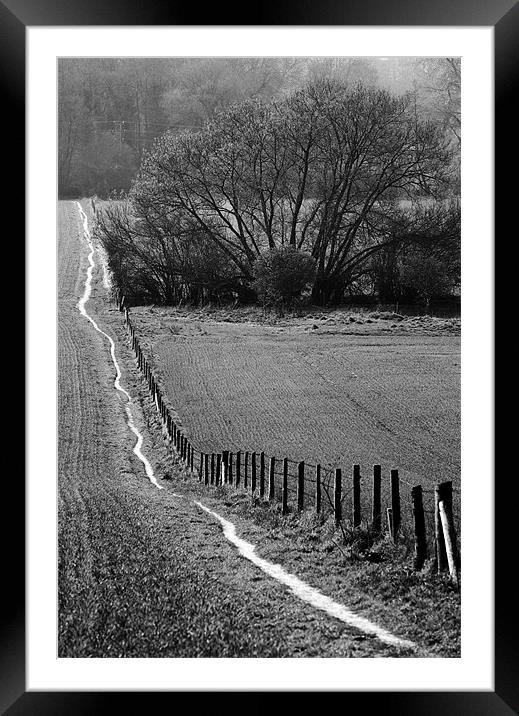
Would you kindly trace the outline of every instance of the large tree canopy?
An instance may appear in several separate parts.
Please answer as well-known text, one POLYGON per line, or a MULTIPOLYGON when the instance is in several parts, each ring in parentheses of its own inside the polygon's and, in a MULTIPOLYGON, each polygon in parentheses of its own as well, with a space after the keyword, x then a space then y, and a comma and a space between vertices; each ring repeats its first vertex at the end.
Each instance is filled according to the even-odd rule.
POLYGON ((136 215, 145 218, 151 234, 165 234, 173 224, 181 234, 195 229, 218 248, 245 281, 252 279, 254 261, 263 251, 288 244, 305 251, 314 258, 318 269, 313 298, 321 300, 338 299, 372 255, 391 243, 413 233, 412 225, 419 212, 402 209, 402 198, 417 202, 428 196, 437 201, 450 192, 448 140, 438 123, 418 119, 413 95, 392 96, 388 92, 359 84, 353 86, 320 78, 297 91, 269 102, 254 100, 236 104, 217 114, 200 132, 168 133, 157 140, 152 150, 146 154, 130 194, 136 215))

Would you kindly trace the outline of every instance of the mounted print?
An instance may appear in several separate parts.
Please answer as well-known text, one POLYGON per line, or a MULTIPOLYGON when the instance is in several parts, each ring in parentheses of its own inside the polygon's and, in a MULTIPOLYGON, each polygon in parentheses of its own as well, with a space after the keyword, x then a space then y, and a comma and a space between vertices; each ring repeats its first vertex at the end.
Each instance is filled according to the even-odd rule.
POLYGON ((90 26, 31 28, 28 34, 28 217, 31 324, 56 350, 31 350, 33 400, 29 483, 27 682, 31 690, 200 691, 467 691, 491 688, 493 644, 492 600, 493 496, 490 459, 489 322, 492 219, 492 31, 479 27, 90 26))
POLYGON ((460 552, 460 361, 462 69, 460 57, 371 57, 60 58, 58 62, 58 317, 59 657, 406 657, 460 657, 460 552))

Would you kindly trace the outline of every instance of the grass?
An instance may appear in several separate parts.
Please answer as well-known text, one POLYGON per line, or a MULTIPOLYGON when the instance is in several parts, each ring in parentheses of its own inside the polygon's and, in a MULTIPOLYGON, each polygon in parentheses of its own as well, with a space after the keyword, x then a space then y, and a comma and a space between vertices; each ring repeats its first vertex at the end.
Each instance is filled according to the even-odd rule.
POLYGON ((408 547, 402 540, 394 544, 386 535, 376 536, 363 529, 348 531, 346 543, 340 529, 335 526, 333 518, 318 516, 310 510, 282 515, 279 504, 271 504, 229 486, 205 487, 186 474, 182 486, 183 493, 194 496, 236 524, 240 536, 255 544, 258 554, 271 562, 280 564, 329 596, 358 610, 369 618, 409 637, 426 650, 428 656, 457 657, 460 649, 460 594, 444 576, 435 575, 431 559, 420 573, 412 569, 408 547))

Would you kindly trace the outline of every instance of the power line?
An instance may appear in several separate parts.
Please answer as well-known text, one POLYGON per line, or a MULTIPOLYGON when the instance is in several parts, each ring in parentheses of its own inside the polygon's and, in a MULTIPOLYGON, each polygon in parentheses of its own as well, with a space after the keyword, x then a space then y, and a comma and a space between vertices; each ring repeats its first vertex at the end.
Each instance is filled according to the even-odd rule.
POLYGON ((134 125, 138 127, 147 127, 152 125, 157 126, 165 127, 169 129, 200 129, 200 125, 177 125, 165 122, 145 121, 141 122, 137 120, 117 120, 95 119, 91 121, 95 124, 99 124, 124 125, 134 125))

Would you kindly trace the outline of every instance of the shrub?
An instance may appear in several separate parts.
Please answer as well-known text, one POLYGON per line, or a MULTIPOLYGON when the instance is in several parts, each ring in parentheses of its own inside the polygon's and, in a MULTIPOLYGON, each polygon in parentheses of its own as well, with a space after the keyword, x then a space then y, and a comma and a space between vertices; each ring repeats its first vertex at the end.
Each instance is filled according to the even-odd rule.
POLYGON ((447 293, 452 287, 452 281, 446 273, 444 265, 439 259, 434 256, 416 254, 408 259, 402 268, 401 275, 401 279, 404 289, 415 293, 428 310, 432 296, 441 295, 447 293))
POLYGON ((254 276, 253 287, 259 299, 266 306, 274 306, 281 314, 286 306, 292 306, 301 300, 305 292, 311 290, 316 274, 316 262, 311 256, 290 245, 271 249, 260 255, 254 265, 254 276))

